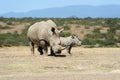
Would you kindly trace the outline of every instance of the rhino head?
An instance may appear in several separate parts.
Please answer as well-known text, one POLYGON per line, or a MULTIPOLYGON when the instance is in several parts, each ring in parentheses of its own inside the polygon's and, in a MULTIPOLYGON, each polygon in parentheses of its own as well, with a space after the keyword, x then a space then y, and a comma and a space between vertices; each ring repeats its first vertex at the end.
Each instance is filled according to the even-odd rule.
POLYGON ((51 30, 52 33, 51 34, 52 36, 50 38, 50 45, 54 53, 60 53, 61 51, 62 50, 66 48, 64 47, 62 47, 61 44, 60 38, 60 34, 63 30, 64 29, 58 30, 52 27, 51 30))
POLYGON ((77 44, 75 45, 81 46, 81 42, 82 44, 81 40, 79 40, 78 36, 74 35, 71 36, 72 42, 72 43, 77 44))

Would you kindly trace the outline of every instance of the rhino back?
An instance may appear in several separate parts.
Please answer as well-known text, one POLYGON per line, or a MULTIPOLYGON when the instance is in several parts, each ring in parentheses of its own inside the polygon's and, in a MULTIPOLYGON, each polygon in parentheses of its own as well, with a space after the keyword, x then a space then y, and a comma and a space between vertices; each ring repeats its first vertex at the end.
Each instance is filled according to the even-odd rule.
POLYGON ((49 42, 49 38, 51 34, 51 29, 52 27, 56 28, 56 24, 51 20, 47 20, 49 21, 44 22, 46 21, 37 22, 31 26, 30 27, 28 30, 28 35, 27 33, 28 37, 29 38, 31 38, 29 39, 35 43, 39 43, 39 40, 42 39, 43 39, 49 42))
POLYGON ((60 37, 61 45, 64 46, 71 45, 70 37, 60 37))

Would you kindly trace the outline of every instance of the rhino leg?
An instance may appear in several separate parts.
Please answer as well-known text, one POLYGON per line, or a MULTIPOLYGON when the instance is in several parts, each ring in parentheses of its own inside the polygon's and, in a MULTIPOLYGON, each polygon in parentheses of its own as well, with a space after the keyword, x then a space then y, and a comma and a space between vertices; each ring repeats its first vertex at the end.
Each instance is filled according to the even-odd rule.
POLYGON ((30 44, 29 42, 31 50, 31 54, 34 54, 34 43, 30 41, 30 44))
POLYGON ((51 47, 50 50, 51 51, 50 56, 55 56, 55 54, 52 49, 51 47))
POLYGON ((67 54, 68 52, 71 56, 71 50, 72 46, 67 46, 66 50, 67 48, 67 54))
POLYGON ((48 51, 47 45, 46 47, 45 45, 42 49, 44 55, 46 56, 48 51))
POLYGON ((38 50, 40 53, 40 55, 43 55, 42 47, 38 46, 38 50))
POLYGON ((48 45, 46 41, 42 40, 40 42, 40 46, 38 46, 38 50, 40 53, 40 55, 47 55, 48 50, 47 46, 48 48, 48 45))

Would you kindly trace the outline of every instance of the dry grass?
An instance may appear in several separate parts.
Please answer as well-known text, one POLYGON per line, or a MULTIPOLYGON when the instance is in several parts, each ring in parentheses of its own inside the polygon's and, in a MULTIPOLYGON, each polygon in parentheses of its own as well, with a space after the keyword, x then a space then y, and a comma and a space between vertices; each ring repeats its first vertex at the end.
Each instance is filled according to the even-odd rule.
POLYGON ((120 78, 120 49, 118 48, 83 48, 77 47, 72 49, 72 56, 68 56, 66 52, 67 51, 63 51, 61 55, 66 55, 66 57, 64 56, 53 57, 49 56, 40 56, 36 49, 34 56, 33 54, 32 56, 30 53, 29 47, 25 47, 22 46, 18 47, 6 47, 0 48, 0 80, 41 80, 119 80, 120 78))

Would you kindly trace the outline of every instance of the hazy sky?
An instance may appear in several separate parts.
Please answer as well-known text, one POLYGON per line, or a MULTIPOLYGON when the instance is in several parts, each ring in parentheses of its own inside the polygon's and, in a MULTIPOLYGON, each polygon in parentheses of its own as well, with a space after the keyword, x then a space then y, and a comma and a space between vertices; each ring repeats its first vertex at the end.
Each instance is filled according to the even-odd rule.
POLYGON ((0 0, 0 14, 8 12, 24 12, 29 11, 35 9, 41 9, 55 7, 59 7, 71 5, 95 5, 93 6, 102 5, 120 5, 120 0, 0 0))

